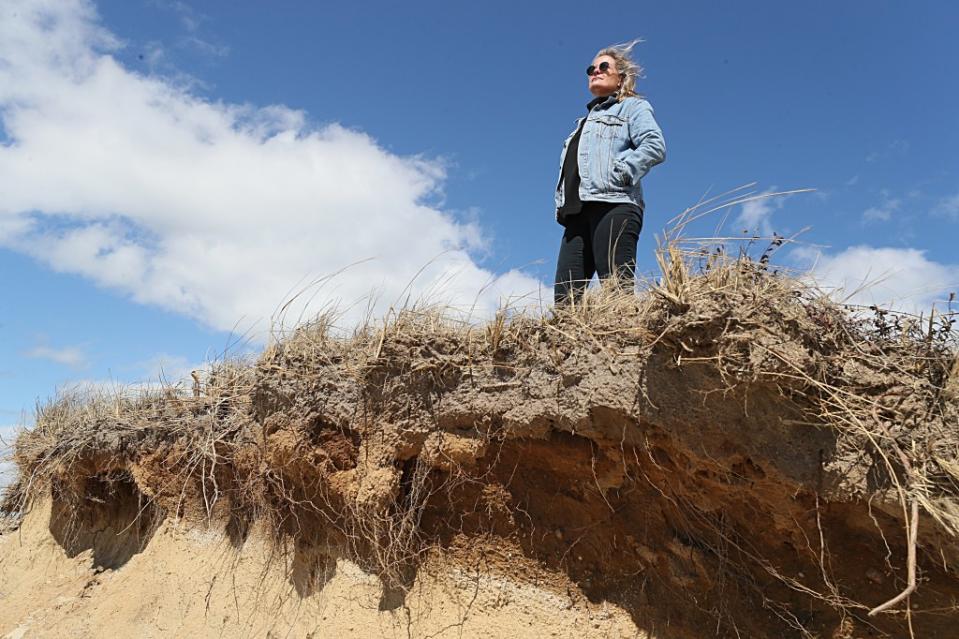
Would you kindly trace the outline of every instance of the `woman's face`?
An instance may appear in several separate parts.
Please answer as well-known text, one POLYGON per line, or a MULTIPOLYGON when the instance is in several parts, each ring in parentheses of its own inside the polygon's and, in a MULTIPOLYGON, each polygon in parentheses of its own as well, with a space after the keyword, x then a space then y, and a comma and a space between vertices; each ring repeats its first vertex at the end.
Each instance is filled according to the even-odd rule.
POLYGON ((617 91, 621 82, 621 78, 616 69, 615 61, 610 55, 602 55, 595 58, 591 64, 592 72, 588 80, 588 87, 591 93, 597 97, 603 97, 611 95, 617 91))

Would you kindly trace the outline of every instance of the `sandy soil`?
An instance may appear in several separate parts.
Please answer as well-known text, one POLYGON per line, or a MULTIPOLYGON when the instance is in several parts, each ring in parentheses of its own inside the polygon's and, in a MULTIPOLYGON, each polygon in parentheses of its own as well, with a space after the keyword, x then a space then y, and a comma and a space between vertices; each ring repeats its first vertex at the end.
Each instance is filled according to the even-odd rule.
MULTIPOLYGON (((651 637, 636 627, 627 613, 611 604, 590 602, 571 586, 567 593, 516 580, 463 563, 434 562, 420 573, 404 605, 384 611, 382 583, 347 560, 335 560, 319 578, 322 587, 306 593, 289 577, 289 559, 254 532, 238 550, 223 533, 179 526, 167 520, 154 532, 142 551, 126 556, 98 557, 104 542, 75 553, 61 546, 51 531, 50 504, 42 504, 27 517, 20 529, 0 536, 0 634, 4 639, 106 637, 465 637, 651 637)), ((117 530, 109 523, 98 532, 106 543, 117 537, 117 530)))

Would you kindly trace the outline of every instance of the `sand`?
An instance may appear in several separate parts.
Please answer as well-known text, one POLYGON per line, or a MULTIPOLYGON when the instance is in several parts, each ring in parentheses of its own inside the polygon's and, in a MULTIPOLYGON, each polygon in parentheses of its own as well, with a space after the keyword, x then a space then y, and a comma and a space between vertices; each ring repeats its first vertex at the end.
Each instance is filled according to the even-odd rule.
MULTIPOLYGON (((299 638, 342 637, 559 637, 651 637, 637 628, 626 612, 609 603, 590 603, 573 585, 566 593, 479 569, 479 565, 431 565, 421 571, 404 604, 392 610, 380 610, 383 588, 380 580, 344 558, 329 565, 321 589, 301 594, 287 573, 290 560, 254 531, 240 548, 235 548, 223 531, 201 530, 165 520, 141 551, 124 558, 112 558, 112 568, 98 562, 95 547, 69 555, 50 531, 50 503, 38 505, 19 529, 0 536, 0 634, 4 639, 108 637, 279 637, 299 638)), ((108 524, 100 533, 108 545, 117 530, 108 524)))

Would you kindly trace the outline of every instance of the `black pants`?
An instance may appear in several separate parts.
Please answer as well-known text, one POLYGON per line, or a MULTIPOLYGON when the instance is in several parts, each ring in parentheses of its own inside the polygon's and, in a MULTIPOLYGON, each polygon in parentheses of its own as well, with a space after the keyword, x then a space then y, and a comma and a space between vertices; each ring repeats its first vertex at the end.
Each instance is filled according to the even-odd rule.
POLYGON ((558 257, 554 291, 555 305, 561 305, 581 297, 594 274, 598 273, 600 279, 605 279, 615 272, 623 284, 630 286, 634 280, 636 249, 643 221, 643 211, 634 205, 599 202, 584 202, 582 211, 578 214, 570 216, 565 220, 566 229, 563 236, 558 257))

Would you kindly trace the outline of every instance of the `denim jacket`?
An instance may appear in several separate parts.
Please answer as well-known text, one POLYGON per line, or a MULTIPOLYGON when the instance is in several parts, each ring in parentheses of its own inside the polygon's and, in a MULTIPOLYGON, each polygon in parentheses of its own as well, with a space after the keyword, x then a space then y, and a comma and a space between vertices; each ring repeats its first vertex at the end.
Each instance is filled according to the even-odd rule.
MULTIPOLYGON (((641 179, 652 167, 665 160, 665 142, 660 128, 654 118, 652 107, 645 99, 633 95, 619 102, 614 95, 592 108, 588 114, 580 138, 578 157, 580 180, 579 193, 581 200, 636 204, 642 210, 644 206, 641 179)), ((579 118, 564 144, 560 159, 560 174, 555 194, 557 212, 562 206, 565 198, 562 171, 568 146, 583 118, 579 118)))

